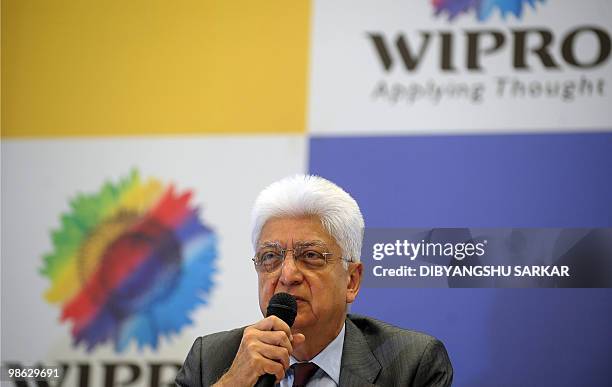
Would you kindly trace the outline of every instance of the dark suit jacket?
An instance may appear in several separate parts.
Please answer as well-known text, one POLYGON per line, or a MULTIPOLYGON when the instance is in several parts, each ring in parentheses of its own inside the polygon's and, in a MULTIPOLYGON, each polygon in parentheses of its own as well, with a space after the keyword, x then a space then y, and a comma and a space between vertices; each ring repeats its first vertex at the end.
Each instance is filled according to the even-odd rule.
MULTIPOLYGON (((347 315, 345 337, 342 355, 340 377, 340 387, 349 386, 450 386, 453 375, 452 367, 447 353, 442 343, 438 340, 425 334, 399 328, 374 319, 356 315, 347 315)), ((244 328, 221 332, 197 338, 176 378, 177 386, 199 387, 212 385, 228 370, 232 363, 241 341, 244 328)))

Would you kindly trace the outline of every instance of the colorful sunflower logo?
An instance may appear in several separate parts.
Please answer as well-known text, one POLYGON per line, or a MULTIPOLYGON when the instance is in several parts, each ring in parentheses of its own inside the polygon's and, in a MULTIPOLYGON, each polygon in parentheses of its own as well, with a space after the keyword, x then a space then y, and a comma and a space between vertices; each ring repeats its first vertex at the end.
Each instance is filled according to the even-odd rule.
POLYGON ((479 21, 483 21, 489 18, 492 13, 495 9, 499 9, 501 14, 504 19, 509 12, 519 19, 521 19, 525 3, 535 9, 536 3, 539 2, 543 3, 545 0, 432 0, 435 10, 435 14, 447 13, 450 21, 462 13, 467 13, 474 10, 479 21))
POLYGON ((51 286, 45 294, 46 301, 62 306, 61 321, 71 321, 74 346, 84 343, 88 351, 105 342, 112 341, 117 351, 121 352, 134 340, 140 349, 148 345, 156 350, 160 335, 169 336, 191 322, 187 314, 199 305, 204 304, 213 286, 212 275, 215 271, 216 239, 214 232, 199 220, 197 207, 190 206, 191 192, 178 193, 172 185, 166 187, 156 179, 141 181, 139 174, 135 171, 115 184, 108 182, 95 194, 80 194, 70 201, 71 212, 61 215, 61 228, 52 232, 54 251, 44 257, 43 275, 51 280, 51 286))

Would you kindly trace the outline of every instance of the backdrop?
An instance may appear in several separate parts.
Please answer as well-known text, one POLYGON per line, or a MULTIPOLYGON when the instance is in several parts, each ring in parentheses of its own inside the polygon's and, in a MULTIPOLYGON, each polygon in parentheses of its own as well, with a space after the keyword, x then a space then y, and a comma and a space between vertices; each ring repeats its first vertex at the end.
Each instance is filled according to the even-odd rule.
MULTIPOLYGON (((68 1, 2 0, 1 356, 3 366, 57 365, 64 376, 48 385, 151 386, 169 385, 196 336, 250 324, 260 318, 250 242, 250 208, 258 192, 270 182, 295 173, 315 173, 330 179, 349 191, 361 205, 367 227, 512 227, 533 228, 612 227, 612 66, 611 62, 612 10, 607 1, 536 0, 300 1, 68 1)), ((351 310, 434 335, 445 342, 455 370, 455 386, 610 385, 609 360, 612 356, 612 291, 606 288, 538 289, 364 287, 351 310)))

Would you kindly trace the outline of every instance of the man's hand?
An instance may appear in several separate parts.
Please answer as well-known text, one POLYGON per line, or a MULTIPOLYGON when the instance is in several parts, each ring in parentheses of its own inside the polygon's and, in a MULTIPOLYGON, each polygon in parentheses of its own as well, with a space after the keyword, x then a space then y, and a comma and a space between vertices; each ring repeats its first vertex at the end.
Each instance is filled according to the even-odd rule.
POLYGON ((253 386, 262 374, 275 374, 277 383, 284 378, 285 370, 289 368, 289 356, 293 353, 293 348, 302 344, 306 340, 303 334, 292 335, 289 326, 279 318, 275 316, 269 316, 244 330, 243 336, 237 353, 230 368, 214 386, 253 386))

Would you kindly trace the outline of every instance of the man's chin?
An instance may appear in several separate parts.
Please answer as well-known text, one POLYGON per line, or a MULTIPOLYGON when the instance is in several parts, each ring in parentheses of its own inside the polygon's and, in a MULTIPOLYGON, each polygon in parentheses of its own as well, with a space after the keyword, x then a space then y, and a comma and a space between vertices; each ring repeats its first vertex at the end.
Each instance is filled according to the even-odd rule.
POLYGON ((294 323, 291 328, 296 333, 300 333, 302 330, 307 329, 312 326, 313 326, 315 321, 311 318, 309 318, 305 316, 300 316, 299 313, 296 318, 294 323))

